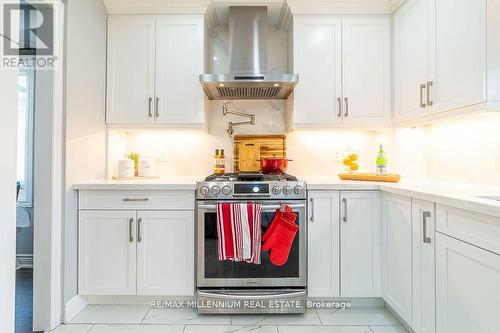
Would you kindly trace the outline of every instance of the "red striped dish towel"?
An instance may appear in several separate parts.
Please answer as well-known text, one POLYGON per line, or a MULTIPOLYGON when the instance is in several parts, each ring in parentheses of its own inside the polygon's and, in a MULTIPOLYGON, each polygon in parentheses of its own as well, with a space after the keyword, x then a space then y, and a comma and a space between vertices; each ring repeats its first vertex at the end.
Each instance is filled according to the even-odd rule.
POLYGON ((245 261, 250 263, 259 264, 261 263, 261 204, 232 203, 217 204, 217 223, 219 260, 245 261))

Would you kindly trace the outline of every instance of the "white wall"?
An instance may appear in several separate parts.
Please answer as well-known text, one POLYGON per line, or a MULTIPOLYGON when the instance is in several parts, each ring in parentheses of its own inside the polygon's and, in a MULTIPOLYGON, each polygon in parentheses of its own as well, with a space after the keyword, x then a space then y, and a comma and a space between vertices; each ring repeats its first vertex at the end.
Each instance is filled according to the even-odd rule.
POLYGON ((488 113, 445 121, 426 126, 414 128, 397 129, 395 137, 397 153, 398 167, 407 173, 433 180, 451 181, 474 184, 500 185, 500 113, 488 113))
POLYGON ((106 13, 102 0, 72 0, 67 2, 67 38, 66 99, 66 161, 64 243, 64 303, 77 294, 77 194, 72 188, 73 182, 92 179, 104 178, 105 174, 106 139, 105 116, 106 26, 106 13))
POLYGON ((15 266, 16 212, 15 208, 16 202, 16 195, 15 186, 16 182, 17 118, 17 72, 13 71, 0 70, 0 99, 1 103, 0 122, 0 139, 2 143, 2 157, 3 161, 0 165, 0 209, 2 213, 2 220, 0 224, 0 293, 1 297, 0 306, 0 332, 10 333, 14 332, 15 277, 15 266))

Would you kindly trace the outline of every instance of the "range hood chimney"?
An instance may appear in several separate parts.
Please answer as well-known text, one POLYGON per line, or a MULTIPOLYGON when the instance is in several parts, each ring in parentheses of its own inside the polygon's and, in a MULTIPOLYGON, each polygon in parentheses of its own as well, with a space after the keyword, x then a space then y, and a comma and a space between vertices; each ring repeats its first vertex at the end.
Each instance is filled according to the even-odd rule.
POLYGON ((287 99, 298 82, 298 75, 292 74, 269 74, 267 64, 268 26, 267 7, 230 6, 229 30, 230 64, 230 74, 200 74, 200 81, 207 96, 212 100, 265 99, 287 99))

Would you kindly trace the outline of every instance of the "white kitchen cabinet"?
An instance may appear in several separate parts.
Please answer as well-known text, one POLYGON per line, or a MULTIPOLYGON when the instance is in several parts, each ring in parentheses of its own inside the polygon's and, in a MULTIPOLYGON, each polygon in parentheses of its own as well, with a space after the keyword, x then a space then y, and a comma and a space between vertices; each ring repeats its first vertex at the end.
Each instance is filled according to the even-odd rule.
POLYGON ((159 17, 156 23, 156 94, 156 118, 157 123, 175 125, 196 124, 203 125, 204 105, 204 96, 198 80, 199 75, 204 72, 203 56, 204 52, 204 21, 203 16, 176 16, 172 15, 159 17))
POLYGON ((382 200, 382 281, 382 292, 383 298, 390 307, 404 320, 412 326, 412 215, 412 211, 411 198, 392 194, 384 193, 382 200))
POLYGON ((493 333, 498 332, 500 325, 500 317, 498 313, 498 304, 500 304, 500 256, 437 232, 436 237, 436 330, 440 333, 466 333, 470 332, 493 333))
POLYGON ((79 218, 79 248, 78 255, 79 267, 78 274, 79 278, 78 289, 80 295, 136 295, 136 236, 135 211, 80 211, 79 218))
POLYGON ((414 199, 412 199, 413 258, 412 262, 413 266, 413 327, 416 333, 436 333, 435 327, 436 323, 435 318, 435 203, 414 199))
POLYGON ((187 211, 138 211, 137 216, 137 295, 194 295, 194 213, 187 211))
POLYGON ((426 107, 425 94, 426 84, 429 79, 429 42, 430 12, 430 8, 432 4, 432 0, 409 0, 394 14, 394 76, 395 82, 394 87, 395 117, 395 121, 398 122, 416 118, 427 115, 428 110, 426 107))
POLYGON ((433 85, 429 92, 429 100, 433 101, 433 105, 429 106, 431 113, 439 112, 481 103, 486 101, 485 91, 486 87, 485 73, 486 65, 486 31, 487 27, 486 20, 486 0, 433 0, 436 20, 435 31, 435 46, 432 78, 433 85))
POLYGON ((204 96, 198 81, 199 74, 204 72, 204 17, 200 15, 180 15, 146 16, 126 15, 128 16, 109 16, 108 21, 108 47, 107 102, 106 121, 110 124, 157 124, 174 127, 202 127, 204 120, 204 96))
POLYGON ((342 191, 341 196, 340 246, 341 297, 381 297, 381 258, 382 254, 381 233, 381 200, 379 191, 342 191))
POLYGON ((339 297, 340 293, 339 268, 340 251, 339 244, 339 191, 308 191, 308 198, 309 202, 308 211, 308 297, 339 297))
POLYGON ((391 102, 390 33, 390 17, 354 18, 343 18, 339 16, 321 15, 295 15, 294 20, 294 45, 293 50, 294 71, 300 75, 300 82, 295 89, 293 101, 292 126, 296 128, 325 127, 373 127, 390 125, 392 121, 391 116, 391 102))
POLYGON ((106 122, 111 123, 151 124, 155 121, 153 109, 155 70, 155 18, 148 16, 118 16, 108 18, 107 92, 106 122))
POLYGON ((342 19, 342 61, 343 113, 343 124, 357 126, 366 126, 388 125, 392 124, 391 103, 391 69, 390 20, 387 16, 380 18, 348 18, 342 19))
POLYGON ((295 124, 310 125, 318 124, 329 125, 342 123, 342 88, 341 37, 341 17, 329 16, 301 16, 294 18, 294 72, 300 73, 300 82, 294 90, 294 108, 293 115, 295 124))
POLYGON ((500 37, 500 3, 496 1, 479 0, 475 1, 465 0, 409 0, 399 8, 394 17, 394 34, 395 120, 397 124, 408 125, 428 120, 433 120, 471 112, 500 110, 500 91, 497 87, 500 83, 500 48, 497 41, 500 37))

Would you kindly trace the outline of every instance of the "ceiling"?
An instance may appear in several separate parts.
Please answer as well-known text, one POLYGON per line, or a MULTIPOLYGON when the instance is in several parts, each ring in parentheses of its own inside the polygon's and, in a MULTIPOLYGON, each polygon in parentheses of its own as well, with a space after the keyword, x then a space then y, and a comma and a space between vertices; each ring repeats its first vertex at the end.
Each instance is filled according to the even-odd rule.
POLYGON ((228 6, 235 6, 260 5, 269 7, 269 18, 271 23, 278 24, 285 8, 288 6, 293 14, 319 14, 370 13, 392 13, 405 0, 255 0, 251 1, 247 0, 103 0, 109 14, 181 14, 185 13, 198 14, 204 14, 210 7, 218 24, 228 24, 228 6))

